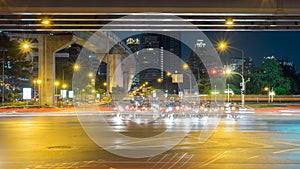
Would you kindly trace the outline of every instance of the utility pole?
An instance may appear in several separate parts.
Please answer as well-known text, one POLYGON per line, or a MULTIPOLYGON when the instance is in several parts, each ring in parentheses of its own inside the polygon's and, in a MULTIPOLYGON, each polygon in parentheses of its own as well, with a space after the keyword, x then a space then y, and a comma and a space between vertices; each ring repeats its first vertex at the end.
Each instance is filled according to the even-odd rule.
POLYGON ((228 96, 227 94, 228 100, 228 104, 230 101, 229 88, 229 84, 227 84, 227 92, 228 96))
POLYGON ((5 89, 5 52, 8 50, 6 49, 1 49, 2 53, 3 60, 2 63, 2 106, 4 106, 4 101, 5 93, 4 95, 5 89))

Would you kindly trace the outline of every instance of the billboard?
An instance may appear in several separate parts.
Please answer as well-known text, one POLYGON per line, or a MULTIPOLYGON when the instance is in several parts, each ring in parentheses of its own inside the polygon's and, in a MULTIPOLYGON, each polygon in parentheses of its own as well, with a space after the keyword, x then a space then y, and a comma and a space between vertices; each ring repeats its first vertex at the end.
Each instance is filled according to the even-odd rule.
POLYGON ((67 96, 67 90, 61 90, 60 93, 62 98, 66 98, 67 96))
POLYGON ((68 91, 68 94, 69 98, 74 98, 74 92, 72 91, 68 91))
POLYGON ((32 89, 30 88, 23 88, 22 97, 23 95, 22 99, 23 97, 23 100, 30 100, 32 97, 32 89))
POLYGON ((183 83, 183 74, 172 74, 172 83, 183 83))

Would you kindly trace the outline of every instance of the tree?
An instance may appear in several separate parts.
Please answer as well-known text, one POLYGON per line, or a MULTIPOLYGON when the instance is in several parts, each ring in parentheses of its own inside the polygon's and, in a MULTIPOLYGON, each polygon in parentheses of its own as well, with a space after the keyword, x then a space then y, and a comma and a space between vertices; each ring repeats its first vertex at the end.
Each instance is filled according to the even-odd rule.
POLYGON ((198 86, 199 93, 203 94, 207 94, 210 93, 211 89, 211 85, 210 80, 209 78, 203 78, 199 80, 197 84, 198 86))
MULTIPOLYGON (((296 76, 296 83, 299 90, 300 88, 300 74, 299 72, 296 76)), ((299 92, 299 91, 298 90, 298 92, 299 92)))
POLYGON ((6 95, 5 99, 6 101, 10 101, 13 99, 9 96, 15 96, 22 91, 22 87, 31 85, 30 84, 29 78, 31 75, 31 67, 32 69, 31 61, 26 59, 27 55, 26 53, 22 53, 18 43, 17 41, 13 41, 6 35, 2 33, 1 35, 0 33, 0 49, 5 52, 1 52, 0 63, 0 69, 3 70, 3 61, 4 63, 5 87, 7 95, 6 95))
POLYGON ((296 80, 297 76, 296 73, 296 69, 295 64, 294 64, 291 62, 286 58, 284 59, 279 60, 280 66, 282 67, 283 75, 284 77, 289 79, 290 81, 291 86, 289 87, 291 87, 290 94, 294 94, 298 92, 298 88, 296 80))
POLYGON ((254 94, 258 94, 262 92, 264 87, 268 87, 271 91, 272 87, 276 94, 282 95, 285 94, 289 93, 289 92, 291 88, 291 83, 289 79, 284 77, 283 76, 283 72, 282 68, 279 64, 278 60, 272 56, 273 57, 268 57, 264 59, 262 66, 256 71, 252 74, 251 79, 252 80, 248 83, 247 88, 250 92, 254 94))
POLYGON ((236 94, 240 94, 241 92, 241 88, 240 84, 242 81, 241 77, 240 76, 236 74, 233 74, 225 77, 227 77, 227 82, 225 83, 230 84, 230 89, 232 89, 232 91, 236 94))

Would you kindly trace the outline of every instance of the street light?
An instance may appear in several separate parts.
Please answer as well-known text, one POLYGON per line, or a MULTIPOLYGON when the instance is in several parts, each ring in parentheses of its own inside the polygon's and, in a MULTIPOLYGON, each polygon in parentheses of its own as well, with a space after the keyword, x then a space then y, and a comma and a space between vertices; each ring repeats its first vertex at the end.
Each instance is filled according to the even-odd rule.
POLYGON ((74 71, 79 71, 80 67, 80 65, 75 63, 73 66, 74 71))
POLYGON ((234 22, 232 18, 228 18, 225 20, 225 24, 229 26, 231 26, 235 23, 234 22))
POLYGON ((228 47, 228 43, 224 41, 220 41, 222 42, 219 42, 217 46, 219 47, 217 48, 221 51, 224 51, 228 49, 228 48, 236 50, 241 52, 242 56, 242 73, 241 73, 244 77, 244 51, 241 49, 235 47, 229 46, 228 47))
MULTIPOLYGON (((245 90, 246 88, 245 83, 244 76, 238 72, 231 71, 231 69, 226 69, 225 73, 228 75, 231 74, 235 74, 239 75, 242 79, 242 83, 241 96, 242 97, 241 100, 242 107, 244 107, 245 101, 245 90)), ((246 80, 249 81, 249 80, 250 79, 246 80)))
POLYGON ((185 63, 184 65, 183 63, 183 69, 185 69, 185 70, 189 68, 189 65, 185 63))
POLYGON ((65 99, 67 96, 67 90, 66 90, 68 86, 65 82, 63 85, 62 83, 62 89, 63 89, 61 93, 62 96, 61 96, 63 103, 64 106, 65 104, 65 100, 67 99, 65 99))
POLYGON ((22 40, 19 44, 19 47, 22 53, 31 53, 32 49, 32 45, 31 41, 24 39, 26 40, 22 40))
POLYGON ((59 84, 59 82, 57 81, 55 81, 54 84, 56 88, 55 91, 57 94, 57 88, 59 84))
POLYGON ((189 68, 189 67, 195 69, 197 69, 197 79, 199 82, 200 78, 200 68, 192 66, 189 66, 189 65, 185 63, 184 65, 183 63, 183 69, 185 70, 189 68))
POLYGON ((33 90, 34 94, 33 92, 34 98, 33 96, 35 102, 36 100, 36 91, 35 86, 37 82, 37 80, 33 80, 33 90))
POLYGON ((57 89, 58 91, 59 82, 57 81, 54 82, 55 90, 56 104, 58 103, 58 96, 57 89))
MULTIPOLYGON (((200 69, 196 67, 190 66, 189 65, 185 63, 186 64, 182 64, 184 65, 182 66, 184 70, 187 70, 189 67, 197 69, 198 82, 200 79, 200 69)), ((192 77, 191 76, 192 72, 190 72, 189 79, 190 93, 192 93, 192 78, 191 80, 192 77)))
MULTIPOLYGON (((192 93, 192 86, 191 77, 191 73, 189 76, 189 93, 192 93)), ((184 70, 187 70, 189 68, 188 64, 184 63, 186 64, 182 64, 184 65, 182 66, 184 70)))
POLYGON ((38 85, 39 101, 39 107, 41 107, 41 94, 40 96, 41 92, 41 86, 42 80, 39 79, 36 81, 38 85))
POLYGON ((4 94, 5 90, 4 92, 5 88, 5 52, 7 52, 7 49, 1 49, 2 53, 3 60, 2 63, 2 106, 4 106, 4 94))
POLYGON ((50 19, 46 18, 45 18, 41 20, 41 23, 46 26, 49 26, 51 23, 50 19))
POLYGON ((62 87, 64 89, 68 88, 67 87, 67 84, 63 84, 62 87))

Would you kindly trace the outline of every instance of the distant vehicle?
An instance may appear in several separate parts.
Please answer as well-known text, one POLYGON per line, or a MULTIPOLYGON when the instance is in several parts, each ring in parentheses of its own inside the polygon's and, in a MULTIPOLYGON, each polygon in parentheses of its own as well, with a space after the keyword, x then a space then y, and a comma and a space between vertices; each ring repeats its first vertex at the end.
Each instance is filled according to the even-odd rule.
POLYGON ((95 103, 95 97, 92 95, 88 95, 86 101, 88 104, 92 104, 95 103))
POLYGON ((89 104, 91 104, 95 103, 95 100, 94 99, 91 99, 87 100, 88 105, 89 104))
POLYGON ((239 108, 237 104, 236 103, 232 104, 230 103, 226 103, 225 106, 225 113, 232 113, 233 114, 238 112, 239 110, 239 108))
POLYGON ((172 103, 167 103, 166 106, 166 112, 178 112, 182 111, 182 104, 181 106, 180 102, 170 102, 172 103))

